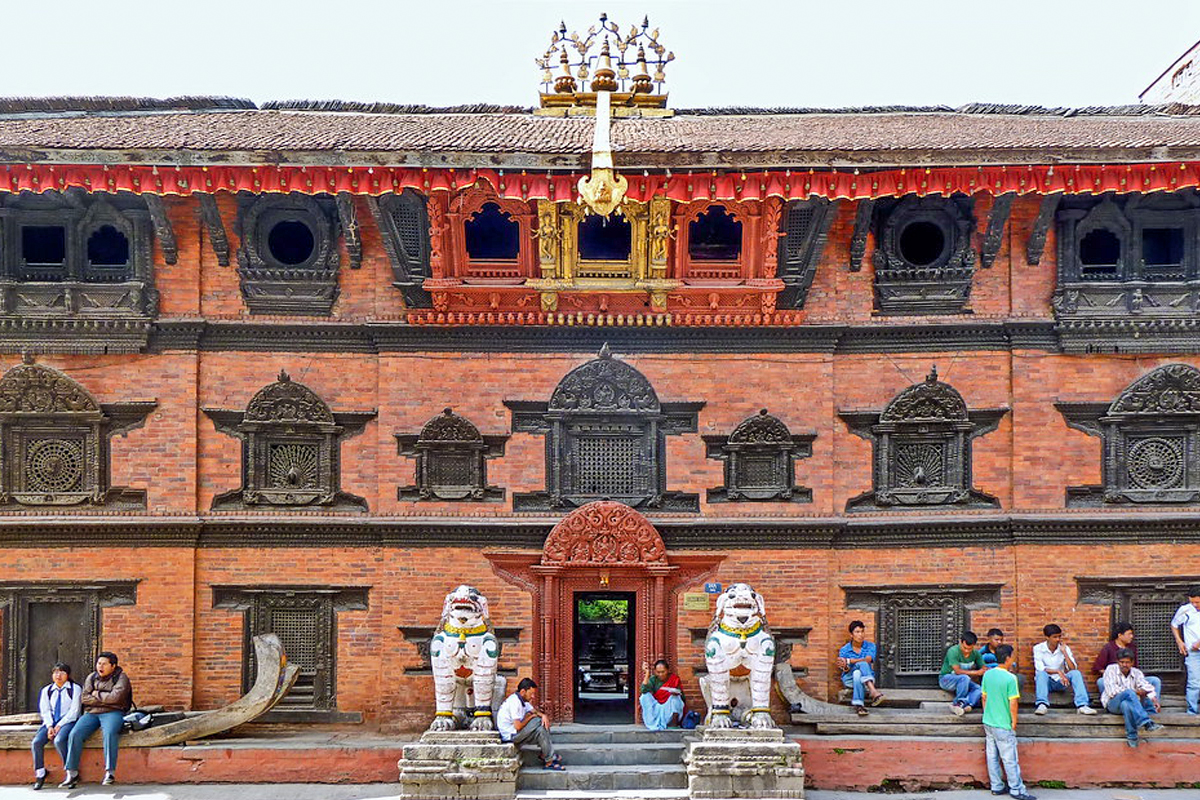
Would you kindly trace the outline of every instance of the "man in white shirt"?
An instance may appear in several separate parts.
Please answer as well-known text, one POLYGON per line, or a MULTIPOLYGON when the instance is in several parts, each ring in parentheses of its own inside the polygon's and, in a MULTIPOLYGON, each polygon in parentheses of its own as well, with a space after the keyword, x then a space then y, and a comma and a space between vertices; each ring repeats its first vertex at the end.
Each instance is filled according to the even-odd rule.
POLYGON ((545 769, 562 771, 561 757, 556 754, 549 735, 550 721, 549 716, 537 710, 534 704, 537 698, 537 685, 531 678, 523 678, 519 683, 516 691, 503 702, 497 716, 497 725, 502 741, 511 742, 518 747, 528 742, 538 745, 545 769))
POLYGON ((1200 714, 1200 586, 1195 586, 1188 590, 1188 603, 1183 604, 1176 612, 1171 621, 1172 633, 1176 641, 1180 654, 1184 656, 1187 673, 1186 695, 1187 713, 1191 715, 1200 714))
POLYGON ((1033 650, 1035 673, 1036 715, 1045 715, 1049 708, 1049 691, 1064 691, 1070 687, 1074 693, 1074 703, 1079 714, 1093 715, 1097 712, 1090 707, 1090 700, 1084 678, 1069 647, 1062 642, 1063 635, 1060 626, 1052 623, 1043 627, 1045 641, 1036 645, 1033 650))
POLYGON ((81 713, 82 687, 70 681, 71 668, 67 663, 57 662, 52 669, 52 682, 41 690, 38 705, 43 724, 38 730, 32 742, 32 750, 35 773, 34 790, 40 790, 44 784, 47 774, 44 763, 44 749, 49 740, 53 740, 55 748, 66 764, 69 735, 81 713))
POLYGON ((1148 713, 1155 713, 1161 709, 1155 688, 1141 671, 1133 666, 1134 656, 1130 649, 1120 649, 1116 655, 1117 662, 1106 667, 1103 678, 1104 686, 1101 703, 1109 712, 1124 715, 1128 746, 1135 749, 1139 744, 1138 730, 1143 729, 1147 732, 1152 732, 1163 727, 1149 718, 1148 713))

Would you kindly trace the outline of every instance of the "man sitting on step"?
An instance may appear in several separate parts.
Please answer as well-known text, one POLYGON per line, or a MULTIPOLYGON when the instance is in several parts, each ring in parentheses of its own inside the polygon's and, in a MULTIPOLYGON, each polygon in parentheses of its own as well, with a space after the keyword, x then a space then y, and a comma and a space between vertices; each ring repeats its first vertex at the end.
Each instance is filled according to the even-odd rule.
MULTIPOLYGON (((1105 681, 1103 675, 1109 666, 1118 662, 1117 654, 1122 650, 1129 650, 1132 654, 1134 667, 1137 667, 1137 646, 1134 642, 1134 628, 1129 622, 1123 622, 1114 626, 1112 640, 1103 647, 1094 662, 1092 669, 1093 674, 1097 676, 1097 685, 1098 691, 1101 695, 1105 695, 1105 681)), ((1154 687, 1156 696, 1162 698, 1162 686, 1161 679, 1155 676, 1145 676, 1146 680, 1154 687)))
POLYGON ((1079 714, 1093 715, 1097 712, 1090 707, 1090 700, 1084 678, 1070 649, 1063 641, 1063 632, 1060 626, 1052 623, 1043 627, 1045 641, 1036 645, 1033 649, 1035 672, 1036 715, 1045 715, 1049 708, 1049 692, 1054 691, 1064 691, 1071 687, 1074 694, 1074 704, 1079 714))
POLYGON ((1151 733, 1164 727, 1150 719, 1149 714, 1162 710, 1156 691, 1141 671, 1134 667, 1134 655, 1129 649, 1120 649, 1117 654, 1117 662, 1106 667, 1103 678, 1104 688, 1100 703, 1110 712, 1124 715, 1128 747, 1135 748, 1139 745, 1139 728, 1151 733))
POLYGON ((978 637, 973 631, 966 631, 961 635, 959 644, 950 647, 945 656, 939 679, 939 685, 942 689, 955 693, 955 698, 950 707, 953 714, 961 716, 981 704, 981 686, 974 679, 982 677, 986 671, 981 652, 977 647, 978 637))
POLYGON ((550 719, 548 715, 537 710, 535 705, 537 698, 537 685, 531 678, 523 678, 519 683, 516 691, 503 702, 497 716, 497 725, 502 741, 511 742, 519 749, 521 745, 528 742, 538 745, 545 769, 562 771, 563 767, 560 758, 555 752, 549 733, 550 719))
MULTIPOLYGON (((999 628, 993 627, 987 631, 987 642, 982 646, 981 651, 985 658, 989 654, 996 656, 998 648, 1006 644, 1006 634, 999 628)), ((1022 687, 1024 676, 1018 673, 1015 658, 1009 671, 1017 681, 1018 687, 1022 687)), ((997 664, 1001 661, 997 656, 997 664)))

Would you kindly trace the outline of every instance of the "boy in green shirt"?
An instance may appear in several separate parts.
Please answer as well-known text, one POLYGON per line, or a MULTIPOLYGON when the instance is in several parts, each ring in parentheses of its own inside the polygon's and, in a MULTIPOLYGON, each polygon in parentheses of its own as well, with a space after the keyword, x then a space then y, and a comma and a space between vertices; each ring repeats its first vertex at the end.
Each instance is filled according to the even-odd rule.
POLYGON ((978 638, 972 631, 966 631, 961 635, 959 644, 948 648, 939 677, 939 685, 942 689, 955 693, 955 698, 950 707, 953 714, 960 716, 980 705, 980 686, 971 678, 982 677, 985 671, 981 650, 977 648, 978 638))
POLYGON ((1017 753, 1017 739, 1015 731, 1018 711, 1019 690, 1016 678, 1010 671, 1014 663, 1013 646, 1001 645, 994 650, 998 665, 987 670, 982 679, 983 722, 985 734, 987 764, 992 794, 997 796, 1009 793, 1016 800, 1037 800, 1034 796, 1026 794, 1025 787, 1021 779, 1017 753), (1006 785, 1004 779, 1005 774, 1008 780, 1006 785))

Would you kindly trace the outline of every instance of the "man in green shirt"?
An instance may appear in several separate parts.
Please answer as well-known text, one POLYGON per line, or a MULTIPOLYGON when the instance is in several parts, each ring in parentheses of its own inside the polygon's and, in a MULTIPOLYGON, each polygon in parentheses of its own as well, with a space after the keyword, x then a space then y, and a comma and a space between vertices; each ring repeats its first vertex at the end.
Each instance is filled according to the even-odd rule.
POLYGON ((1027 794, 1021 779, 1017 753, 1017 739, 1015 731, 1018 712, 1019 690, 1017 680, 1010 670, 1014 663, 1013 646, 1001 645, 996 648, 997 666, 987 670, 982 679, 983 722, 985 734, 987 764, 992 794, 997 796, 1009 793, 1016 800, 1037 800, 1034 796, 1027 794), (1004 781, 1005 774, 1008 782, 1004 781))
POLYGON ((942 689, 955 693, 955 698, 949 709, 956 715, 960 716, 980 705, 980 685, 971 679, 984 676, 985 668, 981 651, 977 647, 978 639, 975 633, 966 630, 961 636, 959 644, 949 648, 944 660, 939 679, 939 685, 942 689))

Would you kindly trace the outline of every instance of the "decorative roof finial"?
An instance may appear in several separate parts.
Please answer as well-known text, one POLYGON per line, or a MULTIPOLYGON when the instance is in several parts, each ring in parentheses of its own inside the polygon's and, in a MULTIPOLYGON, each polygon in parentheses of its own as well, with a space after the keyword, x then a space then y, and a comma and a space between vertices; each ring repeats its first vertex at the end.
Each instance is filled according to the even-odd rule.
POLYGON ((595 72, 590 88, 594 92, 607 91, 612 92, 617 90, 618 85, 615 72, 612 67, 609 39, 605 36, 600 53, 601 65, 595 72))
POLYGON ((552 32, 550 44, 542 57, 534 60, 542 72, 541 104, 543 108, 564 109, 569 107, 592 106, 598 102, 596 95, 601 92, 613 92, 613 106, 643 109, 661 109, 666 107, 665 66, 676 57, 659 42, 659 30, 650 28, 648 17, 644 17, 640 27, 635 24, 624 29, 603 13, 597 24, 590 27, 582 34, 568 31, 564 21, 552 32))
POLYGON ((565 49, 561 53, 560 61, 562 73, 554 82, 554 89, 556 93, 563 94, 574 94, 576 87, 576 82, 571 72, 568 55, 565 49))
POLYGON ((33 352, 28 350, 22 350, 21 355, 22 359, 22 363, 26 365, 33 365, 35 362, 35 357, 33 352))
POLYGON ((648 70, 644 48, 639 45, 637 56, 636 67, 637 73, 632 77, 631 88, 632 93, 637 94, 649 94, 653 89, 653 82, 648 70))
POLYGON ((611 350, 609 345, 606 341, 605 343, 603 343, 598 355, 599 358, 603 360, 610 360, 612 356, 611 350))
POLYGON ((287 383, 291 380, 290 376, 285 369, 281 369, 278 376, 278 382, 283 383, 287 383))
POLYGON ((926 382, 930 383, 934 383, 938 381, 938 376, 936 364, 931 366, 930 372, 926 378, 926 382))

